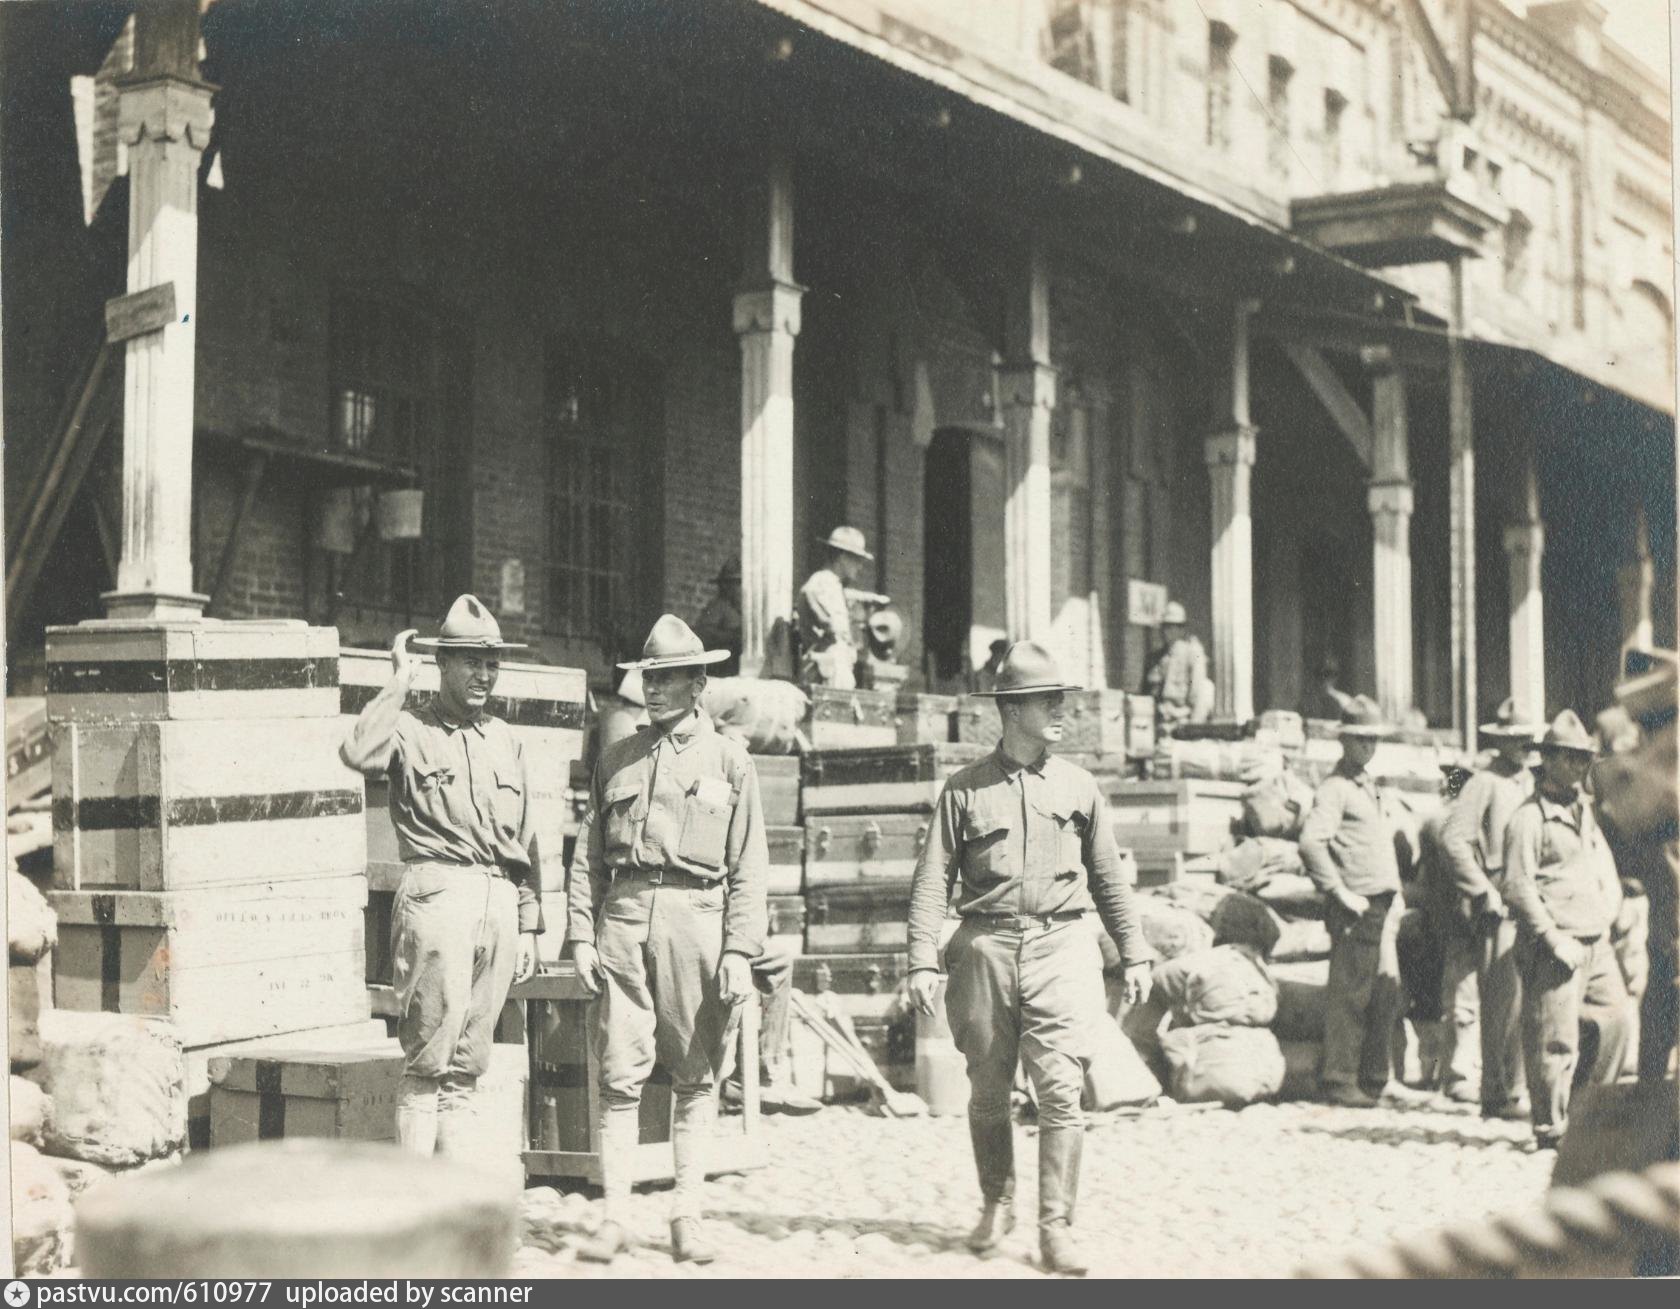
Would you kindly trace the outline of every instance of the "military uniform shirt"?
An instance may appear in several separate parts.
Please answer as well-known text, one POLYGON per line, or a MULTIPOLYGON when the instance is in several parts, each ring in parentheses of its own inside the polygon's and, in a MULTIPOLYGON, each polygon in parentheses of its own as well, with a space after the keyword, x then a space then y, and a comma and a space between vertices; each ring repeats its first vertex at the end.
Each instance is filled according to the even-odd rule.
POLYGON ((1553 931, 1582 938, 1599 938, 1608 932, 1620 909, 1621 891, 1615 863, 1589 803, 1583 795, 1572 804, 1561 804, 1537 792, 1519 806, 1507 827, 1504 846, 1505 894, 1515 919, 1528 935, 1544 941, 1553 931))
POLYGON ((1301 832, 1298 846, 1308 875, 1321 892, 1328 893, 1339 886, 1353 893, 1366 896, 1398 892, 1401 885, 1392 825, 1386 815, 1373 778, 1365 769, 1352 770, 1344 760, 1319 787, 1301 832))

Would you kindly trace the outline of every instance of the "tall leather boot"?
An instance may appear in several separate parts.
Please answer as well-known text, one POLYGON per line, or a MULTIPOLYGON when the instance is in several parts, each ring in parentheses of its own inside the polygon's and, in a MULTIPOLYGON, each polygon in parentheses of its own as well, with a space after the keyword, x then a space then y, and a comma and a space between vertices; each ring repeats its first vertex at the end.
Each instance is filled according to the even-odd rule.
POLYGON ((716 1253, 704 1230, 702 1215, 705 1179, 715 1113, 715 1100, 710 1086, 697 1090, 687 1086, 677 1088, 673 1130, 674 1182, 671 1213, 672 1250, 674 1261, 705 1264, 715 1261, 716 1253))
POLYGON ((1040 1176, 1039 1221, 1042 1260, 1047 1271, 1070 1276, 1085 1276, 1089 1266, 1079 1249, 1072 1231, 1072 1222, 1077 1195, 1084 1136, 1083 1126, 1040 1128, 1039 1139, 1040 1176))
POLYGON ((603 1104, 600 1116, 600 1160, 603 1196, 603 1221, 592 1236, 578 1245, 577 1258, 588 1262, 609 1263, 630 1245, 626 1221, 639 1134, 639 1107, 636 1103, 624 1104, 603 1104))
POLYGON ((1014 1227, 1015 1220, 1013 1204, 1015 1187, 1012 1122, 1006 1117, 1000 1122, 981 1122, 970 1117, 970 1132, 983 1204, 980 1219, 967 1240, 968 1249, 976 1253, 983 1253, 997 1246, 1014 1227))

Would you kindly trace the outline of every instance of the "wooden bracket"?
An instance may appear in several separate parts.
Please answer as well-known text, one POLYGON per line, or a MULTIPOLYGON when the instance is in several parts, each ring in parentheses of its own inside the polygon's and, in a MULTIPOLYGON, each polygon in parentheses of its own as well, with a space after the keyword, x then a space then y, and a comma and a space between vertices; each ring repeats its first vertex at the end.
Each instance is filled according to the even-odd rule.
POLYGON ((1320 351, 1313 347, 1285 341, 1283 348, 1287 356, 1326 410, 1358 458, 1362 467, 1368 472, 1371 467, 1373 444, 1372 426, 1369 419, 1320 351))
POLYGON ((108 343, 115 344, 162 329, 176 320, 176 300, 173 282, 168 282, 126 295, 107 300, 105 307, 106 335, 108 343))

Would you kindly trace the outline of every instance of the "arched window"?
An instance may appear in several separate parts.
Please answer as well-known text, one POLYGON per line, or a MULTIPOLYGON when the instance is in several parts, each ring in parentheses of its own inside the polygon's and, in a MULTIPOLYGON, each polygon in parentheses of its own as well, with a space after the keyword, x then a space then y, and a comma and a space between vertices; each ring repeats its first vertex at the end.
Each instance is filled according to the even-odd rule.
POLYGON ((1661 377, 1673 382, 1675 365, 1675 349, 1672 311, 1667 297, 1654 284, 1642 280, 1633 282, 1622 304, 1618 358, 1622 365, 1652 378, 1661 377))

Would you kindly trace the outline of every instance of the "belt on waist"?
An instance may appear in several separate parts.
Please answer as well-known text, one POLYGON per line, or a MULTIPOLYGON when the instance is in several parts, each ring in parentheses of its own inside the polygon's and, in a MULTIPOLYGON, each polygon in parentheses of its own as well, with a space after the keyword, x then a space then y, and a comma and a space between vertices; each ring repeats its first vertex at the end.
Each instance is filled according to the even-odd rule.
POLYGON ((1060 922, 1076 920, 1085 917, 1085 911, 1079 910, 1038 913, 988 913, 962 914, 965 921, 973 921, 994 927, 1000 927, 1017 924, 1060 922))
POLYGON ((680 869, 669 868, 651 869, 636 867, 632 868, 616 868, 612 870, 612 879, 615 884, 621 881, 637 881, 652 885, 667 885, 702 889, 718 885, 722 879, 705 877, 680 869))
POLYGON ((412 859, 404 861, 405 868, 427 866, 482 873, 491 877, 499 877, 512 881, 514 877, 512 871, 502 865, 493 863, 477 863, 432 859, 412 859))

